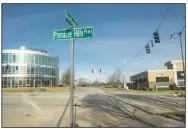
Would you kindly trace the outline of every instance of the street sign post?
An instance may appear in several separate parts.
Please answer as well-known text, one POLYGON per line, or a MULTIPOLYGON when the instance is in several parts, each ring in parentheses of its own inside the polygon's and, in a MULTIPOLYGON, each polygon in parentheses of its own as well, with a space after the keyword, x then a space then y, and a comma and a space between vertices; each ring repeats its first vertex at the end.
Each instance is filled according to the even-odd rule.
POLYGON ((70 45, 70 64, 71 68, 70 85, 70 127, 74 127, 75 122, 74 119, 74 113, 73 115, 74 110, 73 105, 74 107, 74 41, 75 39, 90 38, 93 36, 93 29, 92 27, 82 28, 77 28, 79 27, 78 23, 74 20, 68 12, 69 11, 65 10, 65 20, 70 24, 71 28, 72 29, 68 29, 58 30, 53 31, 53 40, 71 40, 70 45))
POLYGON ((73 27, 79 27, 78 23, 73 19, 67 10, 65 10, 65 20, 73 27))
POLYGON ((92 38, 93 34, 93 28, 91 27, 88 27, 84 28, 77 28, 71 29, 55 30, 53 33, 53 39, 56 40, 68 40, 73 39, 88 38, 92 38))
POLYGON ((70 43, 70 67, 71 65, 70 74, 70 127, 74 127, 74 112, 73 114, 74 110, 74 39, 72 39, 70 43))

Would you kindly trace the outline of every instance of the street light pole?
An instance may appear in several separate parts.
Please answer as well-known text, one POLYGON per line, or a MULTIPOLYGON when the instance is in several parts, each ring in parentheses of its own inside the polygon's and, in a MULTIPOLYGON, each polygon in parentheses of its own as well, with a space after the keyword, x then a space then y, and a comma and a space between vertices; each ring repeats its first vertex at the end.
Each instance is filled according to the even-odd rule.
POLYGON ((181 36, 182 32, 179 34, 180 38, 180 43, 181 49, 182 61, 183 67, 184 75, 185 77, 185 73, 184 60, 183 52, 182 41, 181 36))
POLYGON ((184 60, 183 51, 182 42, 181 35, 184 29, 185 29, 185 25, 179 33, 176 33, 178 32, 171 34, 171 38, 169 39, 173 40, 173 35, 177 34, 178 35, 180 36, 180 42, 181 50, 182 62, 184 75, 184 86, 186 86, 185 79, 186 75, 185 74, 185 69, 184 60))
POLYGON ((171 36, 170 40, 173 40, 173 35, 177 34, 178 35, 180 36, 180 44, 181 50, 182 62, 184 75, 184 86, 185 84, 185 73, 184 60, 183 52, 182 41, 181 37, 182 33, 185 28, 185 25, 179 33, 176 33, 178 32, 171 34, 171 36))

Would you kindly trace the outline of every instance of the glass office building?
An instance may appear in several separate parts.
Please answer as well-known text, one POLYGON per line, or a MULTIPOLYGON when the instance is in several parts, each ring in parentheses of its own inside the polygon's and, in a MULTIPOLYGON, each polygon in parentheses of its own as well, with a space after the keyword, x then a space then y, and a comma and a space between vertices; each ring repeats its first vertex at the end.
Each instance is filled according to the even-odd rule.
POLYGON ((48 54, 47 51, 36 49, 26 49, 26 48, 22 46, 19 50, 2 50, 2 87, 5 88, 12 88, 29 87, 33 87, 44 86, 48 87, 57 86, 59 85, 59 58, 48 54))

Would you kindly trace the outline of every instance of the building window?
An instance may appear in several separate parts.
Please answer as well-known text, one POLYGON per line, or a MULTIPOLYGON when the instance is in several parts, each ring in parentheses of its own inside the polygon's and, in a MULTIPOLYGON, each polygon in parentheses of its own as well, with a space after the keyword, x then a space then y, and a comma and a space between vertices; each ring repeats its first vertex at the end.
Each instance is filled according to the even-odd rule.
POLYGON ((6 66, 2 66, 2 73, 5 74, 6 74, 6 66))
POLYGON ((36 55, 35 58, 35 63, 38 64, 39 64, 39 55, 36 55))
POLYGON ((50 57, 47 58, 48 62, 47 60, 47 65, 50 65, 50 57))
POLYGON ((42 64, 42 57, 43 56, 39 55, 39 64, 42 64))
POLYGON ((15 66, 12 66, 11 70, 13 75, 14 73, 15 75, 15 66))
POLYGON ((8 54, 6 52, 4 55, 4 63, 8 63, 8 54))
POLYGON ((11 68, 8 64, 6 67, 6 73, 9 74, 11 73, 11 68))
POLYGON ((48 63, 48 57, 46 55, 44 58, 44 64, 47 65, 48 63))
POLYGON ((42 75, 45 75, 45 69, 46 68, 42 67, 42 75))
POLYGON ((177 85, 179 86, 183 86, 184 87, 185 86, 185 82, 183 81, 185 81, 184 78, 184 72, 182 71, 177 71, 177 85))
POLYGON ((28 64, 31 64, 31 54, 28 54, 27 61, 28 64))
POLYGON ((5 58, 5 54, 3 52, 2 54, 2 63, 4 63, 5 58))
POLYGON ((49 68, 44 68, 45 70, 45 75, 48 75, 47 70, 49 68))
POLYGON ((27 72, 27 66, 24 66, 23 69, 23 73, 26 74, 27 72))
POLYGON ((34 67, 31 67, 31 74, 34 74, 34 67))
POLYGON ((12 55, 13 63, 17 62, 16 61, 16 55, 14 54, 12 55))
POLYGON ((27 63, 28 58, 28 54, 24 54, 24 63, 27 63))
POLYGON ((30 57, 31 55, 31 64, 34 64, 35 62, 34 63, 35 59, 35 55, 31 54, 30 57))
POLYGON ((24 72, 24 66, 19 66, 19 73, 23 74, 24 72))
POLYGON ((52 63, 52 58, 50 56, 49 58, 49 63, 50 67, 52 63))
POLYGON ((169 78, 170 77, 156 77, 156 84, 157 86, 168 87, 170 85, 169 78))
POLYGON ((177 79, 184 79, 184 72, 182 71, 177 71, 177 79))
POLYGON ((27 74, 30 74, 30 67, 27 67, 27 74))
POLYGON ((156 82, 163 82, 161 81, 165 82, 168 82, 169 81, 169 77, 156 77, 156 82))
POLYGON ((16 55, 16 63, 17 63, 21 62, 19 60, 19 56, 21 55, 17 54, 16 55))
POLYGON ((10 53, 8 53, 8 62, 11 63, 12 63, 12 59, 10 58, 12 58, 12 54, 10 53))
POLYGON ((42 56, 42 65, 46 64, 45 63, 45 56, 42 56))
POLYGON ((35 67, 35 74, 39 74, 39 67, 35 67))

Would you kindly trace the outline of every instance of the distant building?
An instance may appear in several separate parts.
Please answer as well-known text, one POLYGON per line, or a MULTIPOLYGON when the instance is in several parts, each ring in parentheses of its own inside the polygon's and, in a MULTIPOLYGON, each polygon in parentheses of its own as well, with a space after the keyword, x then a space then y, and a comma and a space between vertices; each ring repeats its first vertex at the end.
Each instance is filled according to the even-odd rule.
POLYGON ((131 85, 132 83, 131 88, 142 90, 145 89, 155 90, 157 86, 157 88, 162 88, 169 87, 170 84, 174 83, 179 87, 184 87, 184 73, 183 69, 182 60, 171 60, 173 61, 166 62, 165 65, 168 68, 165 70, 148 70, 132 76, 130 77, 131 85))
POLYGON ((51 55, 48 54, 47 51, 39 49, 28 49, 22 46, 20 49, 16 50, 2 50, 2 87, 4 88, 8 88, 33 87, 41 85, 42 86, 58 86, 59 84, 59 58, 55 56, 51 55))

